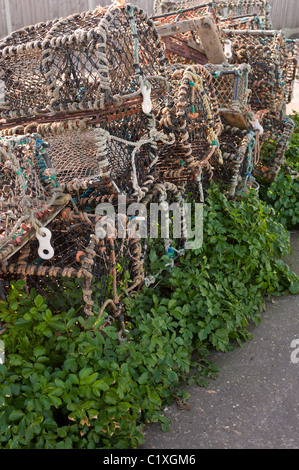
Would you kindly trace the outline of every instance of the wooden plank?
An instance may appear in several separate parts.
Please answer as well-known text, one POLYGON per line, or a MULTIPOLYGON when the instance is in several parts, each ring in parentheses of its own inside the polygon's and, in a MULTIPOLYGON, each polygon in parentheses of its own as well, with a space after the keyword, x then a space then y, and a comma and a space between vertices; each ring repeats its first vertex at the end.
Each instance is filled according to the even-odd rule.
POLYGON ((203 17, 193 20, 184 20, 180 22, 172 23, 165 25, 157 26, 156 28, 159 35, 164 39, 167 37, 185 33, 192 31, 197 32, 200 38, 206 56, 211 64, 220 64, 227 61, 227 60, 214 23, 210 17, 203 17))
POLYGON ((204 17, 200 19, 201 23, 197 30, 199 35, 206 55, 210 63, 215 64, 219 64, 226 63, 227 59, 224 53, 223 48, 221 43, 214 23, 210 17, 204 17))
POLYGON ((176 34, 181 34, 186 32, 193 31, 197 30, 201 25, 201 18, 198 19, 192 20, 184 20, 179 22, 166 24, 166 25, 157 26, 156 28, 158 33, 161 37, 170 36, 172 36, 176 34))
POLYGON ((180 39, 180 43, 176 42, 172 36, 167 36, 162 39, 165 45, 165 49, 169 52, 173 53, 181 57, 191 60, 196 63, 204 65, 208 63, 208 59, 207 59, 206 55, 192 48, 188 45, 187 41, 181 40, 180 39))

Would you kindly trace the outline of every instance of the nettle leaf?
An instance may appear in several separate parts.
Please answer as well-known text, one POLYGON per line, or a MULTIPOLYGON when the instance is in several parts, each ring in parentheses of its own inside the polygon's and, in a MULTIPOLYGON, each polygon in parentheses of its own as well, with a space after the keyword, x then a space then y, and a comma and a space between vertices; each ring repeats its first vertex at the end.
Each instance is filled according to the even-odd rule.
POLYGON ((15 299, 13 300, 9 303, 9 307, 11 311, 16 311, 18 307, 18 301, 19 300, 15 299))
POLYGON ((21 355, 15 354, 10 354, 9 357, 9 364, 12 366, 17 366, 22 364, 24 360, 23 359, 21 355))
POLYGON ((33 353, 36 358, 40 358, 38 357, 42 356, 46 354, 46 348, 42 347, 36 347, 35 349, 34 347, 33 353))
POLYGON ((21 290, 26 286, 26 281, 19 279, 21 280, 17 280, 14 285, 16 289, 21 290))
POLYGON ((80 383, 86 383, 86 379, 90 376, 93 371, 93 369, 88 367, 86 368, 82 368, 84 369, 80 370, 79 375, 80 383))
POLYGON ((9 421, 18 421, 22 418, 24 417, 24 412, 20 410, 15 410, 11 412, 8 418, 9 421))
POLYGON ((103 391, 107 391, 109 389, 109 385, 104 381, 106 380, 97 380, 92 384, 92 388, 95 389, 103 391))
POLYGON ((44 300, 42 296, 40 295, 36 295, 38 296, 34 299, 34 303, 37 308, 41 307, 43 304, 44 300))
POLYGON ((141 384, 145 384, 147 382, 148 376, 148 372, 145 372, 139 377, 138 382, 141 384))

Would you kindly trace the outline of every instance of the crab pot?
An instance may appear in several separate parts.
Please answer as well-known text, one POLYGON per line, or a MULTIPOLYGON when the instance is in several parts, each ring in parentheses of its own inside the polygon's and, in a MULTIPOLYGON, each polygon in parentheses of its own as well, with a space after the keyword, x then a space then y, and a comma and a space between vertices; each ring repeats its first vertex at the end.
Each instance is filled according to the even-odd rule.
POLYGON ((287 90, 287 63, 288 59, 286 47, 286 42, 284 34, 279 31, 238 31, 224 30, 226 34, 226 38, 232 42, 232 58, 230 59, 233 64, 245 64, 250 65, 251 71, 248 77, 248 86, 251 91, 251 95, 249 103, 253 111, 269 110, 272 115, 281 113, 285 109, 287 90))
POLYGON ((232 126, 225 126, 220 138, 221 147, 223 159, 222 165, 212 157, 211 162, 213 169, 213 180, 226 190, 228 196, 233 197, 242 191, 248 186, 252 186, 254 183, 253 171, 255 166, 256 160, 255 148, 256 136, 254 132, 231 127, 232 126))
POLYGON ((157 166, 158 178, 160 182, 170 181, 180 187, 184 187, 188 183, 200 184, 202 169, 214 153, 221 159, 218 137, 222 128, 218 110, 217 102, 212 84, 212 77, 204 67, 199 65, 192 67, 185 66, 169 67, 167 72, 170 85, 169 92, 164 102, 160 104, 160 113, 157 119, 162 130, 167 134, 174 136, 174 142, 171 146, 159 145, 158 150, 159 159, 157 166))
MULTIPOLYGON (((254 29, 272 29, 272 26, 270 13, 271 7, 268 0, 230 0, 226 1, 216 0, 213 3, 213 7, 218 16, 226 18, 227 16, 228 20, 235 19, 235 17, 240 17, 236 21, 241 20, 243 15, 249 15, 248 20, 254 20, 258 17, 259 20, 257 24, 258 28, 251 28, 254 29)), ((242 27, 239 29, 243 29, 242 27)))
MULTIPOLYGON (((113 112, 107 113, 95 124, 91 123, 90 118, 75 119, 22 127, 21 131, 38 132, 47 144, 46 154, 56 176, 56 182, 62 190, 71 195, 76 204, 80 205, 80 200, 92 195, 96 197, 101 194, 125 193, 129 196, 141 196, 153 182, 157 157, 156 138, 152 133, 155 129, 155 122, 152 115, 143 113, 140 105, 130 109, 117 109, 113 112)), ((2 135, 20 131, 20 127, 1 132, 2 135)))
POLYGON ((46 146, 38 134, 33 135, 9 136, 0 138, 0 170, 1 174, 0 185, 0 261, 8 259, 12 254, 20 249, 41 227, 45 227, 69 200, 68 196, 62 192, 58 185, 55 174, 51 165, 45 154, 46 146))
POLYGON ((9 118, 18 117, 28 114, 30 109, 35 109, 35 113, 37 113, 48 104, 48 88, 46 80, 41 73, 42 55, 41 45, 45 39, 49 31, 58 20, 54 20, 44 23, 39 23, 33 26, 29 26, 12 33, 0 41, 0 116, 3 118, 9 118), (43 102, 39 102, 42 98, 43 102))
POLYGON ((278 119, 272 116, 265 115, 263 122, 264 133, 261 137, 261 149, 259 163, 256 167, 255 171, 257 175, 262 176, 262 177, 271 181, 275 179, 285 161, 285 153, 289 145, 290 140, 294 130, 294 121, 288 117, 284 119, 278 119))
MULTIPOLYGON (((119 227, 116 217, 114 225, 108 222, 100 225, 102 217, 81 212, 73 212, 70 208, 66 208, 48 226, 52 235, 51 243, 54 250, 54 256, 47 260, 41 258, 38 253, 38 243, 36 239, 32 239, 21 251, 12 257, 9 264, 2 264, 1 276, 6 282, 19 279, 25 279, 28 289, 34 288, 44 298, 52 312, 59 313, 73 308, 80 316, 84 310, 86 316, 98 315, 104 311, 106 304, 108 310, 113 315, 120 311, 124 290, 130 291, 138 288, 143 279, 143 265, 139 240, 128 237, 118 238, 117 231, 119 227)), ((126 227, 127 220, 123 219, 126 227)))
POLYGON ((218 65, 208 64, 206 67, 213 77, 213 84, 218 102, 219 110, 221 116, 227 123, 233 127, 237 127, 244 129, 248 127, 248 115, 249 109, 248 102, 250 94, 250 90, 248 88, 248 79, 250 72, 250 66, 245 64, 239 65, 232 65, 228 64, 218 65))
POLYGON ((135 94, 140 95, 145 84, 151 87, 152 94, 165 89, 164 68, 164 59, 159 37, 152 22, 141 9, 129 4, 124 7, 98 7, 94 10, 76 14, 41 26, 31 27, 29 36, 26 28, 14 33, 0 42, 0 78, 2 86, 2 97, 0 109, 1 118, 14 119, 30 116, 42 116, 55 113, 68 113, 100 109, 128 100, 135 94))

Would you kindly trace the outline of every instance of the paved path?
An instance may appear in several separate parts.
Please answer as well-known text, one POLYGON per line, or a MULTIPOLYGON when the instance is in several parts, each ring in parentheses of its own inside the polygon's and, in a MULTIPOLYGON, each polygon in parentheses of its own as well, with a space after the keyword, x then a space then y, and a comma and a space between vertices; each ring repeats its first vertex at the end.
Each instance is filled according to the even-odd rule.
MULTIPOLYGON (((206 389, 197 386, 185 388, 191 395, 188 405, 190 409, 181 410, 175 405, 170 406, 164 413, 172 422, 171 432, 162 433, 159 425, 152 425, 147 428, 144 449, 299 449, 299 363, 292 362, 291 354, 295 355, 295 348, 291 347, 292 342, 297 339, 299 348, 299 296, 288 295, 267 302, 265 311, 262 316, 262 323, 250 329, 254 338, 230 353, 214 353, 211 357, 220 370, 217 379, 209 381, 209 385, 206 389)), ((289 265, 299 276, 299 231, 292 235, 293 254, 286 259, 289 265)))

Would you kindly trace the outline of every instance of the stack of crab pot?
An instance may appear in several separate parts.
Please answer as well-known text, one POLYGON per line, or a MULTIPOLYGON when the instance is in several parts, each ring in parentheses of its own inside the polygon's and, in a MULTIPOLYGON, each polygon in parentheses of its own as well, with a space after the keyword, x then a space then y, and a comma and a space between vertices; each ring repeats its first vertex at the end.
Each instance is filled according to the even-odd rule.
POLYGON ((224 186, 228 188, 228 194, 233 195, 247 185, 254 185, 258 188, 255 178, 261 176, 271 180, 275 178, 284 161, 284 157, 294 126, 293 121, 286 116, 286 105, 290 100, 297 67, 297 45, 295 41, 287 41, 283 33, 272 29, 269 1, 265 0, 233 0, 226 2, 215 0, 208 3, 200 0, 189 2, 180 1, 176 2, 161 1, 157 0, 154 5, 155 14, 154 19, 163 41, 163 45, 169 64, 188 63, 188 65, 203 64, 212 75, 215 92, 218 102, 219 111, 225 132, 221 133, 219 138, 223 159, 223 165, 219 166, 219 161, 212 157, 211 162, 216 180, 220 182, 222 173, 224 186))

